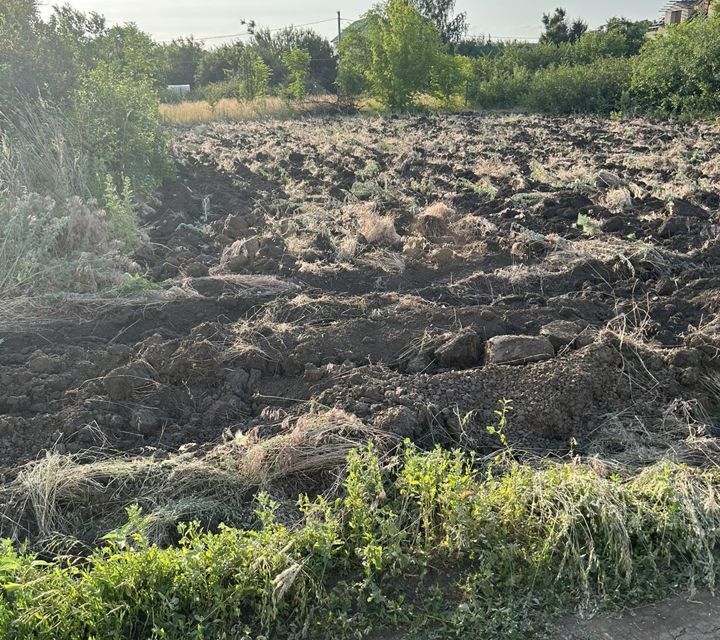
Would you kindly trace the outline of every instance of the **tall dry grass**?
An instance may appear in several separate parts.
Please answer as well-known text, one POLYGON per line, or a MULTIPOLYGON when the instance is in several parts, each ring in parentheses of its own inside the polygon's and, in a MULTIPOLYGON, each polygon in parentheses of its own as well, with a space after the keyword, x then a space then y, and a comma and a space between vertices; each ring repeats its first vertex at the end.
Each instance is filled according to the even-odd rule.
POLYGON ((188 126, 213 122, 232 122, 252 120, 291 118, 338 111, 339 107, 336 96, 328 95, 312 96, 301 101, 292 101, 277 97, 263 97, 252 100, 222 99, 214 104, 204 100, 188 101, 175 104, 160 104, 161 119, 167 124, 188 126))
POLYGON ((192 125, 213 122, 229 122, 270 118, 288 118, 296 115, 296 108, 289 102, 277 97, 267 97, 249 101, 245 100, 223 99, 213 105, 206 101, 191 101, 174 104, 161 104, 160 113, 162 120, 166 123, 176 125, 192 125))

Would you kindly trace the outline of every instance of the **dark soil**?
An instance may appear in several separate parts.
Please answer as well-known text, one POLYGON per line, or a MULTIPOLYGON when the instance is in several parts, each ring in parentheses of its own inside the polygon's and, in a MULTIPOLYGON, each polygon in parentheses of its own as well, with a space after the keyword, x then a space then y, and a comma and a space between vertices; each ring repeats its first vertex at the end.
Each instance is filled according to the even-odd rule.
POLYGON ((486 430, 503 398, 512 401, 507 437, 520 451, 596 453, 635 462, 670 453, 691 436, 712 442, 717 411, 720 284, 718 131, 709 125, 465 115, 391 119, 341 118, 204 126, 174 132, 177 181, 165 186, 142 220, 150 240, 134 257, 160 289, 121 300, 61 302, 43 320, 4 323, 0 336, 0 466, 10 478, 18 466, 49 451, 78 452, 94 447, 152 455, 221 441, 237 433, 274 434, 310 404, 341 408, 382 429, 427 444, 499 446, 486 430), (513 364, 498 364, 493 337, 533 336, 513 364), (396 233, 380 233, 385 215, 392 217, 396 233))

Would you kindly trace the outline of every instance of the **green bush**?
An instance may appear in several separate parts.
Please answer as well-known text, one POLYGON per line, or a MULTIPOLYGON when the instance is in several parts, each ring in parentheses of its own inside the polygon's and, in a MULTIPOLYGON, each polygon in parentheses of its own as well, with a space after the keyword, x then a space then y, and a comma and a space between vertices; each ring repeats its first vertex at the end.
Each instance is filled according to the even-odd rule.
POLYGON ((518 107, 523 105, 531 78, 531 74, 525 70, 519 69, 512 73, 495 75, 485 80, 478 81, 472 84, 470 90, 470 101, 479 108, 492 109, 506 109, 518 107))
POLYGON ((463 56, 444 54, 440 54, 436 60, 431 72, 431 86, 433 94, 440 98, 448 100, 454 95, 460 94, 465 95, 467 86, 472 75, 472 60, 463 56))
POLYGON ((366 72, 371 63, 370 39, 370 29, 374 17, 367 16, 347 27, 343 32, 342 37, 338 45, 339 59, 337 81, 338 95, 342 98, 354 99, 370 90, 370 83, 366 72))
POLYGON ((670 27, 665 32, 646 43, 635 63, 632 75, 631 97, 639 109, 652 111, 663 115, 690 114, 717 114, 720 110, 720 16, 717 12, 705 20, 694 20, 670 27))
POLYGON ((374 96, 380 98, 390 109, 402 109, 407 107, 418 92, 425 91, 430 87, 430 73, 441 51, 440 35, 435 25, 424 18, 412 5, 401 0, 389 0, 386 6, 373 10, 368 18, 369 22, 368 40, 370 51, 370 66, 365 72, 374 96))
POLYGON ((622 106, 623 95, 630 86, 631 63, 626 59, 607 59, 597 61, 593 64, 551 68, 539 71, 532 77, 524 101, 525 106, 533 110, 557 114, 588 113, 609 114, 622 106))
POLYGON ((250 100, 267 95, 271 70, 270 68, 254 50, 245 48, 239 57, 238 66, 236 73, 236 77, 238 81, 238 93, 236 97, 240 99, 250 100))
POLYGON ((21 295, 32 289, 52 289, 57 286, 74 291, 94 291, 99 279, 110 283, 114 277, 112 261, 116 237, 107 215, 94 200, 84 201, 76 196, 61 199, 31 193, 16 195, 8 194, 0 195, 0 298, 21 295), (87 282, 77 277, 76 265, 71 263, 85 253, 87 266, 90 254, 106 257, 105 264, 96 266, 104 272, 85 273, 87 282))
POLYGON ((539 621, 561 607, 592 606, 600 602, 626 605, 685 586, 713 586, 716 577, 720 535, 720 513, 713 498, 720 488, 718 471, 702 471, 664 462, 628 478, 605 477, 584 464, 551 464, 535 469, 512 462, 505 454, 483 468, 468 454, 438 450, 422 453, 410 447, 388 467, 371 448, 352 454, 340 499, 300 499, 303 522, 292 527, 276 519, 274 502, 262 494, 258 500, 258 526, 252 530, 222 528, 216 533, 201 533, 197 525, 183 525, 178 547, 159 548, 150 544, 144 532, 150 523, 134 508, 125 527, 106 537, 107 545, 80 562, 44 562, 5 543, 0 548, 0 636, 8 640, 211 638, 353 638, 392 627, 407 628, 422 637, 481 637, 486 639, 521 640, 538 628, 539 621))
POLYGON ((119 192, 111 175, 106 176, 104 199, 105 208, 116 238, 122 242, 126 250, 132 250, 136 245, 138 240, 137 221, 130 178, 124 177, 122 183, 122 187, 119 192))
POLYGON ((284 54, 282 58, 284 64, 288 70, 289 76, 289 83, 286 89, 287 95, 291 98, 298 100, 303 99, 306 94, 306 82, 309 75, 312 58, 309 52, 295 48, 284 54))
POLYGON ((96 177, 103 190, 105 175, 110 173, 119 186, 125 177, 130 179, 133 189, 141 193, 152 192, 169 173, 169 163, 166 152, 166 139, 160 123, 158 97, 149 80, 145 81, 117 74, 104 64, 88 73, 81 86, 72 97, 73 117, 82 133, 82 143, 85 153, 96 161, 96 177))

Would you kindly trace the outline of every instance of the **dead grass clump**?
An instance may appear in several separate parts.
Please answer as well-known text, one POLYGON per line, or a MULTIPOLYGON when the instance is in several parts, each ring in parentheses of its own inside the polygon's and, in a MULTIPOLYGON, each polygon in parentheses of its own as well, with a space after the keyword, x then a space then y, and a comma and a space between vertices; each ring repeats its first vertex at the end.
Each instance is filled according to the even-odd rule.
POLYGON ((357 265, 366 269, 376 271, 380 271, 389 274, 398 275, 403 273, 406 268, 406 263, 403 255, 394 250, 380 248, 365 253, 356 260, 357 265))
POLYGON ((518 172, 518 167, 513 163, 498 157, 492 157, 488 158, 483 158, 477 161, 473 169, 475 174, 482 177, 499 178, 507 178, 518 172))
POLYGON ((696 184, 688 180, 663 184, 659 190, 659 197, 665 200, 684 199, 686 200, 692 198, 697 192, 698 188, 696 184))
POLYGON ((161 118, 166 123, 178 125, 192 125, 214 121, 214 115, 212 106, 207 101, 188 101, 176 104, 161 104, 159 109, 161 118))
POLYGON ((589 189, 594 186, 595 180, 595 175, 593 169, 581 164, 577 164, 569 167, 564 167, 560 168, 554 173, 559 186, 563 188, 569 188, 578 190, 589 189))
POLYGON ((280 435, 254 442, 241 434, 234 442, 218 447, 203 457, 177 455, 167 459, 114 457, 106 452, 90 451, 69 455, 52 452, 36 462, 26 466, 16 478, 0 490, 0 534, 19 540, 28 539, 44 549, 60 540, 93 542, 126 521, 126 510, 137 503, 147 515, 151 539, 156 542, 166 541, 179 521, 195 519, 232 522, 246 517, 246 499, 256 489, 282 486, 299 491, 306 490, 308 479, 314 483, 323 473, 332 472, 337 477, 345 466, 349 452, 371 440, 382 448, 391 444, 390 436, 365 425, 357 418, 340 410, 332 409, 302 415, 280 435))
POLYGON ((610 190, 606 193, 603 199, 603 205, 613 213, 621 213, 632 208, 633 206, 632 195, 628 189, 624 187, 618 187, 610 190))
POLYGON ((324 113, 335 106, 335 101, 326 96, 318 96, 300 103, 293 103, 280 97, 269 96, 258 98, 254 100, 241 100, 224 98, 213 104, 203 100, 199 101, 188 101, 176 104, 160 104, 160 114, 163 121, 169 124, 180 125, 191 125, 214 122, 230 122, 260 120, 274 118, 288 118, 300 115, 316 113, 324 113))
POLYGON ((471 215, 467 215, 460 219, 457 224, 455 229, 458 235, 464 238, 476 240, 485 238, 489 235, 496 234, 498 230, 497 226, 492 222, 485 218, 471 215))
POLYGON ((388 437, 365 425, 355 416, 338 409, 331 409, 324 412, 307 414, 298 418, 292 430, 287 433, 261 441, 247 448, 242 457, 242 464, 239 471, 249 485, 256 486, 268 486, 291 477, 295 478, 314 475, 330 470, 344 467, 349 452, 357 447, 359 443, 388 437))
POLYGON ((380 215, 375 212, 371 204, 370 206, 364 206, 359 213, 358 222, 359 231, 367 243, 388 247, 392 247, 396 246, 400 243, 401 239, 395 228, 395 223, 392 215, 380 215))
POLYGON ((425 238, 432 239, 448 235, 449 231, 449 221, 454 214, 454 210, 442 202, 438 202, 424 209, 416 218, 412 226, 412 231, 417 234, 425 238))
POLYGON ((351 261, 357 254, 359 247, 358 238, 348 235, 341 239, 337 246, 337 258, 341 261, 351 261))

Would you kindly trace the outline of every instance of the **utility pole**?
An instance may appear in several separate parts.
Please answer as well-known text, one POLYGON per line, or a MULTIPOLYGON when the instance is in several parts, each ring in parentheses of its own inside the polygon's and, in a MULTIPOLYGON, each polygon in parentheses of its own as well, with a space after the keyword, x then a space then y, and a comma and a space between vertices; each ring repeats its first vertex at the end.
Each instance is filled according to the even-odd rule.
POLYGON ((341 27, 341 12, 337 10, 338 30, 338 45, 340 44, 342 28, 341 27))

